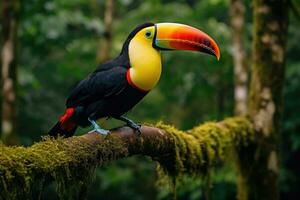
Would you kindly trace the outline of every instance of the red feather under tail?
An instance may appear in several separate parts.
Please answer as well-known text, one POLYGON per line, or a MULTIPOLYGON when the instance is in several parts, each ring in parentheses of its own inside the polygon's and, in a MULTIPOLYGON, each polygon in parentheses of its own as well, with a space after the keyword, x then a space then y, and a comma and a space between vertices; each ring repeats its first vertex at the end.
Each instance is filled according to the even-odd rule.
POLYGON ((69 137, 73 136, 77 128, 77 125, 71 120, 71 116, 72 116, 75 110, 74 108, 68 108, 65 112, 60 118, 58 122, 54 125, 48 133, 51 136, 57 137, 59 135, 65 137, 69 137))

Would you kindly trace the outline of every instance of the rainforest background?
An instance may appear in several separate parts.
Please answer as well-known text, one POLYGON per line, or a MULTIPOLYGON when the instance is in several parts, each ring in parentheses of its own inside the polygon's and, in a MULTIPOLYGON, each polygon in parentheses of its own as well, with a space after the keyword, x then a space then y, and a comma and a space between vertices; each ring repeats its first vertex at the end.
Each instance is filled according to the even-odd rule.
MULTIPOLYGON (((128 116, 138 122, 147 123, 154 123, 160 120, 172 124, 181 129, 187 130, 200 122, 219 119, 236 114, 237 101, 234 97, 236 85, 240 84, 234 74, 234 57, 242 51, 235 51, 234 45, 241 44, 243 56, 242 63, 246 73, 250 77, 252 30, 252 1, 248 0, 241 1, 242 13, 235 15, 233 0, 150 0, 146 1, 138 0, 33 0, 19 1, 13 0, 15 12, 10 17, 16 21, 13 32, 17 33, 12 41, 16 48, 13 57, 12 71, 7 75, 13 83, 12 93, 2 88, 2 137, 4 142, 28 146, 41 139, 64 111, 66 99, 72 87, 96 68, 97 64, 118 55, 127 36, 136 26, 145 22, 174 22, 188 24, 203 30, 213 37, 219 45, 221 52, 221 59, 217 62, 214 58, 196 53, 178 52, 163 52, 163 73, 159 84, 145 99, 129 112, 128 116), (237 30, 233 22, 235 16, 242 21, 242 28, 237 30), (7 96, 14 94, 14 98, 7 100, 7 96), (8 107, 3 106, 6 102, 8 107), (242 39, 236 41, 237 37, 242 39)), ((284 114, 282 123, 280 185, 280 195, 282 199, 294 199, 300 195, 298 188, 300 184, 300 47, 300 2, 290 0, 287 51, 287 61, 284 91, 284 114)), ((97 169, 95 179, 90 189, 88 199, 136 199, 170 199, 171 191, 156 184, 155 163, 144 157, 137 156, 115 162, 97 169)), ((234 199, 236 195, 236 172, 233 164, 220 165, 212 172, 211 199, 234 199)), ((203 199, 206 188, 200 179, 187 179, 185 184, 178 186, 177 193, 178 199, 203 199)), ((7 40, 5 26, 7 19, 3 2, 0 3, 1 13, 0 44, 2 48, 7 40)), ((43 199, 56 199, 55 182, 43 192, 43 199)), ((122 124, 112 120, 100 122, 107 128, 122 124)), ((76 134, 81 135, 90 129, 79 129, 76 134)), ((8 80, 2 68, 2 83, 8 80)), ((2 66, 6 56, 2 54, 1 58, 2 66)), ((229 155, 228 162, 232 159, 229 155)))

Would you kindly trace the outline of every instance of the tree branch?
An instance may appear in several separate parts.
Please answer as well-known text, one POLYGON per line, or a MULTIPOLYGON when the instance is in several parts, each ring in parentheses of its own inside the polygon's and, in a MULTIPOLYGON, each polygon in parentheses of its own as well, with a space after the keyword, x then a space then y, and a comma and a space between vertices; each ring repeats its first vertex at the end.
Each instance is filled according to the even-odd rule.
POLYGON ((86 190, 94 168, 114 160, 134 155, 143 155, 152 157, 152 159, 158 161, 166 173, 171 176, 180 176, 184 174, 193 175, 205 174, 210 166, 219 160, 224 158, 224 152, 226 148, 244 145, 253 140, 253 135, 252 124, 245 118, 240 118, 239 117, 226 119, 220 122, 209 122, 184 132, 177 129, 171 126, 159 123, 155 127, 147 126, 142 126, 142 132, 141 136, 137 136, 130 128, 124 127, 113 130, 106 138, 96 133, 91 133, 80 136, 63 139, 61 138, 55 140, 47 137, 44 140, 29 147, 9 147, 2 145, 0 147, 0 180, 1 198, 5 199, 24 198, 39 195, 45 185, 55 179, 58 183, 58 192, 62 198, 66 195, 81 196, 86 190))

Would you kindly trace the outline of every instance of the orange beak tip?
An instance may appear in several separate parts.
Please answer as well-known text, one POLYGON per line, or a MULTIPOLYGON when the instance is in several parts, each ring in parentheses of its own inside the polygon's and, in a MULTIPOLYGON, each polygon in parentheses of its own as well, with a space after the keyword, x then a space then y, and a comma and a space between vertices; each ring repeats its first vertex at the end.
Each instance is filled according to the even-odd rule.
POLYGON ((221 57, 220 52, 218 45, 215 51, 216 52, 215 55, 217 59, 218 62, 220 59, 220 55, 221 57))

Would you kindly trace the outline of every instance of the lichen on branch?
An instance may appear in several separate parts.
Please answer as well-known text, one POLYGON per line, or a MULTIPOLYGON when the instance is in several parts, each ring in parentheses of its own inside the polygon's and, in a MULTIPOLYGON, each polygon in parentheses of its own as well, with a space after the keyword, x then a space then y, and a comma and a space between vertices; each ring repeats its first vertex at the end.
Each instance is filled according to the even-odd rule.
POLYGON ((119 128, 111 131, 112 133, 106 137, 101 136, 96 133, 91 133, 80 136, 64 139, 54 139, 47 137, 41 141, 29 147, 11 147, 0 145, 0 199, 14 199, 38 197, 43 189, 49 182, 56 181, 58 193, 61 199, 75 199, 86 195, 87 188, 93 174, 95 168, 109 162, 117 159, 135 155, 142 155, 149 156, 159 162, 164 172, 169 176, 176 177, 183 175, 201 175, 206 173, 209 167, 217 161, 224 158, 225 149, 229 147, 234 147, 246 144, 253 139, 253 131, 251 122, 244 118, 229 118, 219 122, 211 122, 200 125, 188 131, 180 131, 172 126, 159 123, 155 127, 147 126, 142 126, 142 132, 141 136, 137 136, 130 128, 126 127, 119 128))

